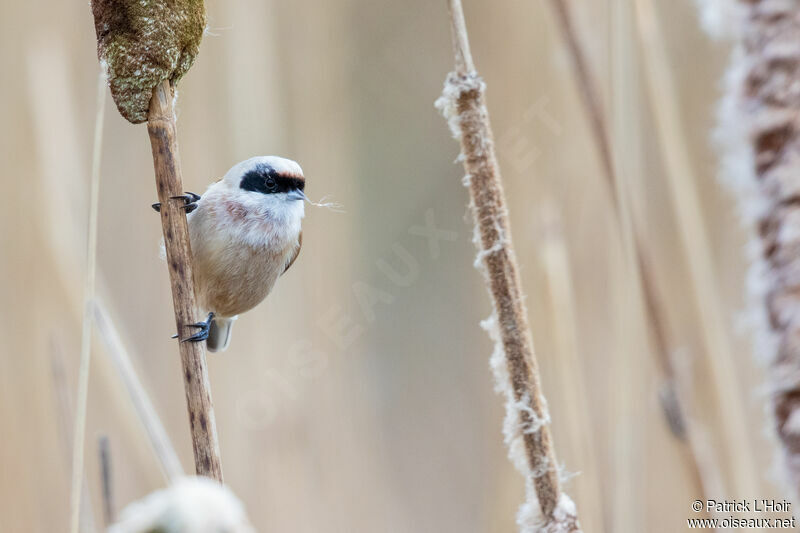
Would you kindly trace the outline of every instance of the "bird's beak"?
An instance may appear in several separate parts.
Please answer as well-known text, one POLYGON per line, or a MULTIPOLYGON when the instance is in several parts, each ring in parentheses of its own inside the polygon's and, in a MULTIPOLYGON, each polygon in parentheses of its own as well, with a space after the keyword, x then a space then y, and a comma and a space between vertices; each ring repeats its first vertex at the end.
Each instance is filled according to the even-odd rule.
POLYGON ((302 201, 307 199, 303 191, 299 189, 294 189, 287 193, 287 195, 286 199, 291 201, 292 200, 298 200, 302 201))

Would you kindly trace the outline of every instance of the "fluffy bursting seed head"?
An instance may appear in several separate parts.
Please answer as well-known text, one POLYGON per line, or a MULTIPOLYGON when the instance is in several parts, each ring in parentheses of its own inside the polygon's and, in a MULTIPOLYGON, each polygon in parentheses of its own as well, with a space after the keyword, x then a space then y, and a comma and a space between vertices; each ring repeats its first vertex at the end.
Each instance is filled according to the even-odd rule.
POLYGON ((154 88, 164 80, 169 80, 174 86, 190 68, 197 54, 206 24, 206 15, 203 0, 91 0, 97 38, 99 59, 107 65, 109 85, 115 102, 122 116, 134 124, 146 122, 149 104, 154 88))
POLYGON ((213 480, 203 477, 187 477, 179 479, 168 488, 154 492, 137 502, 131 504, 122 511, 120 521, 108 528, 108 533, 244 533, 254 533, 241 503, 229 489, 213 480))

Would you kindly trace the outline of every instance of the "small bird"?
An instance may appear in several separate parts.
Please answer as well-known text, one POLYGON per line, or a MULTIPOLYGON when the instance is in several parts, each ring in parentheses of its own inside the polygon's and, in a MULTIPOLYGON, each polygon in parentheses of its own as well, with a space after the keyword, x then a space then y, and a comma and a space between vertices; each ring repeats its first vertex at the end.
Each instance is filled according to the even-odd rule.
MULTIPOLYGON (((240 162, 229 170, 224 177, 211 185, 202 196, 190 193, 172 199, 183 200, 187 214, 193 260, 193 275, 195 295, 199 306, 209 314, 206 321, 190 325, 201 330, 182 341, 197 342, 206 340, 209 352, 224 351, 230 343, 232 326, 238 315, 255 307, 270 293, 277 279, 290 268, 299 254, 302 242, 301 220, 304 216, 305 181, 301 167, 294 161, 275 156, 259 156, 240 162)), ((160 203, 151 206, 160 212, 160 203)))

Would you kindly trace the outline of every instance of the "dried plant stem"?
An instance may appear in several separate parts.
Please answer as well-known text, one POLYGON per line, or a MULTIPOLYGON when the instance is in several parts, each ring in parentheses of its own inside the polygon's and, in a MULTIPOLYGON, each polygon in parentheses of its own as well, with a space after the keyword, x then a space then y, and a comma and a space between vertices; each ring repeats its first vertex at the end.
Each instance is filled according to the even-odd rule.
MULTIPOLYGON (((63 443, 62 447, 66 456, 71 458, 73 442, 72 433, 73 429, 72 424, 74 420, 71 398, 64 367, 63 355, 60 350, 58 345, 54 339, 51 343, 51 371, 54 391, 56 396, 56 410, 59 421, 59 433, 63 443)), ((81 488, 82 495, 80 503, 79 529, 80 533, 95 533, 96 529, 91 501, 89 497, 88 484, 85 473, 82 477, 81 488)))
MULTIPOLYGON (((567 46, 582 101, 590 120, 592 134, 599 153, 610 194, 620 226, 630 226, 627 230, 623 228, 622 232, 628 232, 634 248, 635 264, 633 265, 640 280, 647 322, 651 328, 653 341, 660 368, 667 381, 675 378, 669 355, 669 345, 664 325, 663 303, 657 294, 653 271, 647 258, 645 240, 640 229, 641 225, 632 221, 628 224, 623 223, 622 204, 626 198, 615 172, 610 141, 599 90, 586 59, 586 54, 573 23, 567 0, 550 0, 557 17, 562 36, 567 46)), ((625 206, 629 214, 631 209, 625 206)))
POLYGON ((755 224, 760 242, 757 274, 761 276, 758 285, 767 313, 766 334, 771 336, 770 342, 758 346, 759 354, 768 365, 768 381, 774 427, 782 450, 783 466, 780 470, 795 502, 800 500, 800 339, 800 231, 800 85, 800 4, 796 2, 773 2, 755 0, 740 3, 745 11, 739 50, 730 66, 728 94, 721 127, 725 136, 740 137, 729 147, 738 153, 730 153, 726 170, 743 176, 742 199, 755 217, 755 224))
POLYGON ((551 0, 550 3, 557 17, 560 32, 567 47, 580 94, 589 119, 592 132, 598 150, 605 175, 613 187, 614 179, 614 169, 612 153, 605 121, 598 84, 595 82, 586 58, 586 54, 575 28, 567 0, 551 0))
MULTIPOLYGON (((618 327, 641 319, 641 298, 638 283, 619 283, 613 300, 617 342, 616 348, 609 359, 610 371, 618 384, 610 391, 612 423, 614 428, 612 459, 614 495, 609 503, 611 529, 616 532, 641 531, 646 520, 641 509, 630 505, 643 486, 641 472, 646 448, 643 441, 642 421, 646 415, 640 408, 646 392, 639 377, 644 371, 643 360, 639 355, 646 347, 646 328, 618 327)), ((620 227, 622 255, 621 273, 628 279, 641 280, 642 271, 638 271, 641 248, 636 246, 631 206, 631 184, 641 172, 640 124, 636 115, 637 84, 635 48, 630 45, 632 38, 631 11, 627 0, 612 0, 609 7, 611 34, 610 52, 611 110, 610 134, 614 161, 614 190, 616 211, 620 227)))
POLYGON ((696 179, 684 138, 675 84, 671 74, 666 51, 652 0, 635 0, 638 30, 644 56, 645 74, 662 153, 668 176, 667 184, 671 194, 681 241, 688 263, 693 294, 695 298, 710 371, 710 387, 716 400, 715 408, 725 446, 722 455, 726 471, 731 473, 732 486, 725 490, 732 494, 748 494, 758 486, 759 477, 744 416, 745 404, 739 390, 731 342, 727 331, 711 253, 711 242, 708 237, 700 200, 695 187, 696 179))
MULTIPOLYGON (((580 96, 590 123, 592 135, 599 154, 609 192, 623 237, 623 241, 631 244, 634 249, 627 254, 633 256, 632 266, 634 277, 639 279, 643 303, 644 321, 649 326, 664 393, 662 404, 666 417, 675 436, 686 443, 684 457, 698 489, 704 488, 703 473, 708 471, 693 451, 695 445, 691 442, 695 433, 687 430, 689 425, 685 418, 688 414, 684 406, 688 399, 678 391, 690 385, 676 383, 680 379, 675 371, 671 356, 666 324, 665 305, 656 288, 655 272, 650 265, 647 250, 647 240, 641 231, 645 224, 635 221, 633 210, 628 206, 632 201, 618 180, 613 161, 613 154, 598 84, 592 73, 583 44, 573 21, 568 0, 551 0, 552 7, 556 15, 561 35, 568 51, 580 96)), ((705 493, 711 495, 706 486, 705 493)), ((622 30, 617 28, 614 33, 622 30)))
POLYGON ((593 76, 587 60, 585 51, 574 25, 567 0, 550 0, 557 17, 562 37, 567 47, 583 105, 589 118, 593 138, 600 157, 611 200, 623 234, 630 234, 624 240, 632 242, 635 256, 635 266, 639 275, 649 324, 652 328, 653 338, 662 368, 670 375, 667 336, 664 330, 662 308, 664 307, 657 294, 652 270, 648 263, 645 242, 638 225, 630 221, 630 211, 624 189, 616 176, 613 154, 598 84, 593 76))
POLYGON ((135 370, 130 357, 113 322, 110 318, 104 304, 100 299, 96 299, 94 304, 95 322, 98 334, 106 347, 106 351, 112 363, 124 385, 132 404, 145 431, 166 481, 172 482, 184 475, 184 471, 173 445, 148 395, 135 370))
POLYGON ((541 389, 527 316, 522 296, 502 185, 484 95, 485 86, 475 71, 471 56, 462 8, 460 0, 448 0, 451 16, 456 70, 448 76, 443 95, 438 103, 448 120, 455 135, 460 139, 464 166, 471 199, 470 206, 476 226, 476 243, 479 249, 479 261, 484 270, 495 313, 490 333, 496 336, 498 362, 494 361, 499 379, 497 386, 507 392, 507 414, 510 424, 506 433, 517 466, 524 474, 530 490, 530 499, 521 511, 519 522, 524 531, 580 531, 574 505, 561 490, 558 470, 548 422, 549 418, 541 389), (516 449, 521 439, 522 451, 516 449))
MULTIPOLYGON (((148 114, 148 131, 151 141, 158 197, 162 206, 160 210, 177 327, 180 338, 186 338, 193 333, 189 325, 197 321, 192 271, 192 260, 187 221, 181 202, 170 198, 184 195, 178 151, 176 123, 173 107, 171 86, 167 80, 157 86, 153 93, 148 114)), ((223 481, 220 455, 205 354, 205 342, 182 342, 179 343, 197 474, 223 481)))
POLYGON ((71 531, 75 533, 79 532, 82 491, 81 487, 84 474, 84 450, 90 368, 92 327, 93 319, 91 307, 95 292, 98 208, 100 179, 100 170, 106 87, 105 73, 101 70, 98 77, 97 96, 90 192, 87 255, 87 268, 84 289, 81 345, 78 388, 73 437, 72 479, 71 492, 71 531))

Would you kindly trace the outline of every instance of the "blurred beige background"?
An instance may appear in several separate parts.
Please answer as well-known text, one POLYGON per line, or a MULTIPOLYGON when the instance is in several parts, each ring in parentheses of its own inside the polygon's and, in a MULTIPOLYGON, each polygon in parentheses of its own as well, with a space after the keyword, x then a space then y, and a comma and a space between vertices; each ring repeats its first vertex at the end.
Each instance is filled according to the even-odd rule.
MULTIPOLYGON (((343 206, 344 213, 308 206, 302 255, 265 303, 239 320, 230 350, 208 357, 225 475, 259 531, 513 532, 515 511, 524 498, 523 481, 508 462, 501 435, 502 399, 494 394, 487 362, 492 346, 478 324, 491 310, 474 261, 456 145, 433 105, 452 62, 446 3, 425 1, 207 2, 209 26, 198 61, 180 85, 179 131, 185 186, 198 193, 240 159, 274 153, 298 160, 305 170, 310 198, 330 197, 343 206), (448 232, 433 249, 419 233, 428 223, 448 232), (378 294, 379 303, 364 305, 365 293, 378 294)), ((564 484, 576 500, 587 531, 682 531, 701 490, 685 446, 669 432, 659 401, 660 380, 599 163, 550 5, 542 0, 464 1, 476 65, 485 79, 521 269, 559 458, 568 472, 583 472, 564 484)), ((85 2, 4 1, 0 5, 1 122, 0 269, 0 418, 0 531, 64 532, 69 512, 69 462, 52 374, 53 361, 63 361, 70 392, 76 390, 89 180, 98 67, 91 14, 85 2)), ((156 199, 146 127, 131 126, 107 98, 100 207, 98 293, 109 308, 187 470, 193 463, 174 330, 167 272, 158 257, 159 221, 148 205, 156 199)), ((703 210, 725 323, 735 351, 730 355, 758 473, 750 493, 726 496, 767 498, 780 495, 769 469, 773 453, 748 334, 735 328, 744 306, 745 242, 730 195, 717 184, 709 132, 728 49, 702 35, 691 0, 659 1, 658 7, 703 210)), ((652 114, 642 82, 626 112, 639 141, 619 151, 636 171, 628 179, 637 221, 643 219, 671 348, 686 365, 696 403, 703 406, 707 377, 691 369, 703 346, 652 114)), ((165 484, 100 338, 94 339, 85 467, 98 524, 101 518, 96 436, 110 436, 118 508, 165 484)), ((610 1, 574 3, 575 15, 609 106, 614 103, 614 49, 610 1)), ((700 433, 713 449, 718 438, 699 413, 700 433)))

